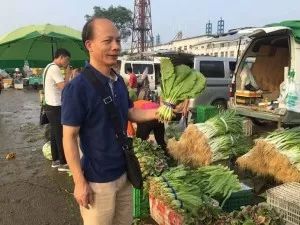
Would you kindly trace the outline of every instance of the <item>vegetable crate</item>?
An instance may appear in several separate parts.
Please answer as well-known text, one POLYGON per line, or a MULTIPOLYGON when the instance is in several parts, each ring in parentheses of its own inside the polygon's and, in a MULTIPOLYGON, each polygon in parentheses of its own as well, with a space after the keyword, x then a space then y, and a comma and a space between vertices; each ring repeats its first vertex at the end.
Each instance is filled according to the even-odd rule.
POLYGON ((149 198, 147 193, 142 193, 144 192, 140 189, 133 188, 132 192, 133 200, 133 217, 136 218, 141 218, 148 217, 149 215, 149 198))
POLYGON ((228 200, 227 200, 222 208, 223 210, 227 212, 231 212, 235 210, 239 210, 242 206, 251 205, 254 195, 252 190, 253 189, 243 184, 241 184, 242 186, 242 190, 237 192, 233 192, 228 200))
POLYGON ((218 109, 216 107, 208 105, 201 105, 197 107, 197 110, 196 123, 202 123, 209 119, 210 118, 218 114, 218 109))
POLYGON ((182 225, 184 224, 184 220, 182 216, 173 210, 171 209, 162 201, 153 197, 154 196, 149 196, 150 208, 150 214, 153 219, 160 225, 182 225))
POLYGON ((292 183, 287 183, 268 190, 267 191, 267 203, 270 205, 283 216, 283 218, 287 225, 299 225, 300 223, 300 183, 296 183, 294 182, 292 183))

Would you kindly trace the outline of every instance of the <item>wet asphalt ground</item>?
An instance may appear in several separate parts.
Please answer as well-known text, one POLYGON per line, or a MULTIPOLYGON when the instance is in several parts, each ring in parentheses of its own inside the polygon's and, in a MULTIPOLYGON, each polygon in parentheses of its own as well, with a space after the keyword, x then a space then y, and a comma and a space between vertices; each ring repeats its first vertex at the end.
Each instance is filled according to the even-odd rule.
POLYGON ((0 98, 0 225, 82 225, 81 219, 77 205, 72 197, 73 187, 72 179, 65 173, 61 173, 51 167, 51 162, 44 158, 42 151, 42 147, 46 142, 44 135, 45 128, 38 125, 40 111, 38 91, 29 89, 19 90, 10 89, 2 91, 0 98), (15 159, 7 160, 5 158, 8 153, 16 153, 15 159))

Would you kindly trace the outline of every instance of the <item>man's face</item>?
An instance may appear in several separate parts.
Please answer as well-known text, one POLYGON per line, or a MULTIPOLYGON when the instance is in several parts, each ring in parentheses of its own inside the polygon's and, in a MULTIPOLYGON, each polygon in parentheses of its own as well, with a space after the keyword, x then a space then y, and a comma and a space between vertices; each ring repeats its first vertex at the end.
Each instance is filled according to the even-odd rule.
POLYGON ((60 61, 61 67, 64 67, 65 68, 69 65, 70 61, 70 57, 66 56, 60 56, 60 61))
POLYGON ((92 23, 93 29, 93 36, 92 40, 88 40, 86 43, 87 48, 89 51, 91 59, 96 60, 100 64, 111 67, 117 63, 117 59, 119 55, 121 49, 119 32, 118 30, 111 21, 102 19, 97 19, 92 23))

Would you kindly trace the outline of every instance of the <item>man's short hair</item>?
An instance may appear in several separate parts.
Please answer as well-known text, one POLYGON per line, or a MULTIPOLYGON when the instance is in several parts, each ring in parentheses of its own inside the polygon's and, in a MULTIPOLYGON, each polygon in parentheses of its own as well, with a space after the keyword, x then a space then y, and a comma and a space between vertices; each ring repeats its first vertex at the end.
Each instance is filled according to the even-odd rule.
POLYGON ((55 59, 61 57, 59 56, 67 57, 71 57, 71 55, 69 51, 63 48, 59 48, 61 49, 57 49, 54 56, 55 59))
POLYGON ((99 16, 94 16, 89 19, 88 20, 83 27, 82 34, 82 41, 85 48, 85 43, 87 40, 91 40, 93 37, 93 22, 97 19, 106 19, 106 18, 99 16))

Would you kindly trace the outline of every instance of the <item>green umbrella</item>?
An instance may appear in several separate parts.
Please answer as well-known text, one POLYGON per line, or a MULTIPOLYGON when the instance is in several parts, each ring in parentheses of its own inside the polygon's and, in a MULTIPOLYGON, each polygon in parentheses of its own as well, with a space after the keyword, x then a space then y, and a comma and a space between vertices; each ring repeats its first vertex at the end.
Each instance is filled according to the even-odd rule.
POLYGON ((32 25, 20 28, 12 32, 0 37, 0 68, 23 67, 25 59, 29 62, 30 67, 44 67, 53 60, 54 52, 59 48, 64 48, 71 52, 71 65, 74 67, 82 67, 87 59, 87 55, 81 40, 81 32, 65 26, 59 26, 48 24, 44 25, 32 25))

